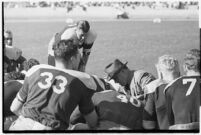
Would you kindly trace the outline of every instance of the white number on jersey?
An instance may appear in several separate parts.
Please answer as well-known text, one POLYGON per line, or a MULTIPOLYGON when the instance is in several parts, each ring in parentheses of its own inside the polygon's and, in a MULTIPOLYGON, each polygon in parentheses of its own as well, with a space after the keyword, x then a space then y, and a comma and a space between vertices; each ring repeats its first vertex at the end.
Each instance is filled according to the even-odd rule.
POLYGON ((190 82, 191 83, 190 86, 187 91, 186 96, 190 95, 195 85, 197 80, 192 78, 188 78, 190 79, 183 79, 183 84, 187 84, 187 82, 190 82))
POLYGON ((121 94, 122 95, 118 95, 117 98, 118 98, 122 101, 120 102, 128 103, 129 102, 133 105, 137 107, 140 107, 141 105, 140 101, 132 97, 130 97, 129 101, 126 96, 121 94))
MULTIPOLYGON (((63 81, 62 82, 58 84, 58 88, 57 86, 54 86, 52 87, 54 92, 58 94, 60 94, 64 92, 65 91, 65 87, 67 84, 67 80, 64 76, 58 75, 60 76, 56 76, 55 79, 59 80, 63 81)), ((53 78, 53 74, 49 72, 44 72, 39 75, 43 77, 46 76, 47 78, 45 80, 46 83, 44 85, 42 82, 38 82, 38 86, 42 89, 46 89, 50 87, 51 87, 53 78)))

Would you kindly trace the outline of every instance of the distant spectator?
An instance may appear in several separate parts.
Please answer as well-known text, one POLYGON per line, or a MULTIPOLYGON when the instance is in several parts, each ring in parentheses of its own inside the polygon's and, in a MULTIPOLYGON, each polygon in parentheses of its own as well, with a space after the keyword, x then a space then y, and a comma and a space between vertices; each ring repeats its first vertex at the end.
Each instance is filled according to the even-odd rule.
POLYGON ((4 45, 12 46, 13 38, 12 32, 10 30, 6 30, 4 33, 4 45))
POLYGON ((4 64, 5 64, 4 68, 4 72, 21 71, 22 69, 22 63, 27 59, 22 56, 22 50, 16 47, 14 47, 12 43, 13 43, 13 35, 11 31, 10 30, 6 30, 4 33, 4 60, 5 58, 4 64))

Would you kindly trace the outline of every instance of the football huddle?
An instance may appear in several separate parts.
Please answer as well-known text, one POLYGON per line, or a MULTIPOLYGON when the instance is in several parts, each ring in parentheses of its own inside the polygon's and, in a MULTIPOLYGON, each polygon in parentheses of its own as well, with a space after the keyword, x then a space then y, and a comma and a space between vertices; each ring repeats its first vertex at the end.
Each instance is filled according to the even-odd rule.
POLYGON ((104 72, 108 75, 103 78, 93 74, 89 74, 85 72, 92 48, 97 38, 97 33, 87 20, 80 20, 66 25, 62 30, 57 32, 49 41, 47 64, 41 64, 37 59, 33 58, 28 60, 22 56, 22 51, 18 48, 12 45, 13 32, 9 30, 5 30, 3 40, 4 50, 3 72, 4 70, 3 103, 3 131, 41 131, 46 130, 50 131, 83 130, 131 130, 135 131, 158 130, 190 130, 199 131, 200 97, 200 50, 192 48, 187 52, 183 59, 183 63, 179 63, 177 59, 169 54, 165 54, 159 57, 155 66, 157 73, 157 77, 150 73, 140 69, 135 70, 128 68, 127 63, 119 59, 115 59, 104 66, 104 72), (178 65, 182 65, 184 74, 182 74, 178 65))

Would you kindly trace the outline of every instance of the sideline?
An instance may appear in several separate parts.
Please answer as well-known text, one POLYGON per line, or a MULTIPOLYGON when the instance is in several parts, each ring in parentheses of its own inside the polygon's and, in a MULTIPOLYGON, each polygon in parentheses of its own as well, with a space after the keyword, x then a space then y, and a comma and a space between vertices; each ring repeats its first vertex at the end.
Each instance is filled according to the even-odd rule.
MULTIPOLYGON (((5 23, 15 23, 30 22, 65 22, 65 19, 12 19, 8 20, 4 19, 5 23)), ((153 19, 124 19, 126 20, 121 19, 117 20, 118 19, 90 19, 90 22, 118 22, 116 21, 121 22, 138 22, 145 21, 149 22, 152 21, 153 23, 153 19)), ((167 20, 167 22, 171 21, 169 22, 174 21, 197 21, 198 23, 199 19, 198 18, 186 19, 183 18, 179 19, 173 18, 175 19, 169 18, 165 18, 163 19, 162 17, 161 21, 164 22, 162 21, 166 22, 167 20)))

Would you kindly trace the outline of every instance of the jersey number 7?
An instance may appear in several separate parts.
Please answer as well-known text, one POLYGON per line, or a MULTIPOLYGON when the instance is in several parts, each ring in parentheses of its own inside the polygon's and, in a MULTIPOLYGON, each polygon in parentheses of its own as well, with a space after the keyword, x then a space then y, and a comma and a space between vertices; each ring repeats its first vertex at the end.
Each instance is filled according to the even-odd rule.
MULTIPOLYGON (((39 75, 43 77, 48 77, 46 78, 45 78, 45 82, 47 83, 38 82, 38 86, 42 89, 46 89, 50 87, 51 87, 53 78, 53 74, 49 72, 44 72, 39 75)), ((62 82, 58 84, 58 87, 54 86, 52 87, 54 92, 58 94, 60 94, 64 92, 65 90, 65 88, 67 84, 67 79, 63 76, 59 75, 54 78, 58 80, 59 80, 63 81, 62 82)))
POLYGON ((190 79, 183 79, 183 84, 187 84, 189 81, 191 83, 187 91, 186 96, 190 95, 195 85, 197 80, 192 78, 188 78, 190 79))

